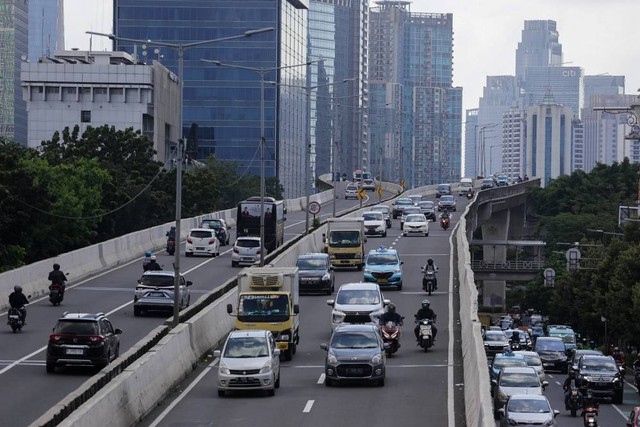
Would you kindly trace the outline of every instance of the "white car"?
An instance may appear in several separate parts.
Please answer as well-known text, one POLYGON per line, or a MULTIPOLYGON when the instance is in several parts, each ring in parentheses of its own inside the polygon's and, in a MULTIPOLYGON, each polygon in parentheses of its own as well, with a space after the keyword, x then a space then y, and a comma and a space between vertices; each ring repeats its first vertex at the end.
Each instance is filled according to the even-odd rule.
POLYGON ((425 236, 429 236, 429 222, 424 214, 409 214, 405 219, 403 227, 403 235, 406 236, 416 234, 421 234, 425 236))
POLYGON ((377 211, 382 212, 385 219, 387 228, 391 228, 391 210, 389 206, 385 205, 376 205, 370 208, 371 211, 377 211))
POLYGON ((187 236, 185 248, 185 255, 188 257, 197 254, 210 255, 213 257, 219 256, 220 243, 216 235, 216 230, 208 228, 195 228, 190 230, 189 235, 187 236))
POLYGON ((345 197, 344 195, 345 200, 350 198, 357 199, 358 186, 354 184, 349 184, 346 186, 345 193, 345 197))
POLYGON ((387 237, 387 232, 386 221, 383 213, 378 211, 368 211, 362 213, 362 217, 364 221, 365 235, 379 235, 383 237, 387 237))
POLYGON ((331 316, 331 325, 333 331, 339 325, 347 323, 365 323, 378 324, 379 317, 384 313, 384 309, 390 302, 390 300, 385 300, 378 284, 372 283, 358 282, 360 283, 348 283, 341 286, 337 293, 335 300, 331 299, 327 300, 327 304, 333 308, 331 316))
POLYGON ((366 191, 375 191, 376 189, 376 185, 373 179, 364 179, 362 183, 362 188, 366 191))
POLYGON ((222 398, 228 391, 245 390, 265 390, 269 396, 273 396, 280 385, 280 352, 270 331, 262 330, 235 330, 229 334, 222 350, 214 350, 214 357, 220 358, 217 377, 218 395, 222 398))
POLYGON ((261 253, 260 237, 242 236, 244 237, 238 237, 232 249, 232 261, 231 263, 232 267, 236 267, 241 264, 252 265, 259 261, 261 253))
POLYGON ((414 206, 408 206, 403 209, 400 220, 400 229, 403 230, 404 224, 405 221, 407 216, 413 214, 422 214, 422 210, 420 207, 414 206))

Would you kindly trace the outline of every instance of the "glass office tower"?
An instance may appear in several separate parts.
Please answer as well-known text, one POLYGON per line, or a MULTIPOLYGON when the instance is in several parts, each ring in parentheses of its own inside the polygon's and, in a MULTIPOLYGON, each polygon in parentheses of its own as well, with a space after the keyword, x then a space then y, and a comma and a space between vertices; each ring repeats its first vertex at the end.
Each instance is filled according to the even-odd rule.
POLYGON ((64 50, 64 0, 29 0, 29 52, 28 57, 31 62, 36 62, 39 58, 44 56, 49 57, 54 56, 57 50, 64 50))
MULTIPOLYGON (((273 26, 275 31, 235 40, 204 45, 184 50, 184 80, 183 121, 183 133, 188 141, 188 151, 201 160, 213 155, 220 160, 236 162, 239 173, 259 174, 261 128, 263 124, 265 141, 264 162, 266 176, 277 176, 285 188, 286 197, 299 197, 305 194, 306 146, 307 113, 306 102, 307 66, 297 66, 307 61, 307 24, 308 0, 247 0, 231 2, 223 0, 115 0, 114 29, 118 37, 182 44, 238 35, 250 30, 273 26), (246 70, 205 63, 200 59, 215 60, 227 64, 253 68, 256 70, 246 70), (264 109, 261 108, 261 79, 264 83, 264 109), (261 74, 257 69, 270 69, 261 74), (264 121, 260 118, 264 110, 264 121)), ((178 74, 178 49, 160 47, 161 63, 178 74)), ((144 47, 130 42, 116 43, 116 49, 139 54, 144 47)))

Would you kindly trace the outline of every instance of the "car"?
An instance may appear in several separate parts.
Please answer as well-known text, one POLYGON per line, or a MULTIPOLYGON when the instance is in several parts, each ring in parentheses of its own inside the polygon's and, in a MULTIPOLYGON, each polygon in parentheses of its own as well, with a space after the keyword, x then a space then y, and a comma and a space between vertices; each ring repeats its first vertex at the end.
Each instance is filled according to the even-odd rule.
POLYGON ((627 427, 640 427, 640 406, 635 406, 631 411, 627 419, 626 424, 627 427))
POLYGON ((189 257, 198 254, 210 255, 215 257, 220 255, 220 242, 217 237, 216 230, 207 228, 195 228, 190 230, 186 240, 185 249, 185 256, 189 257))
POLYGON ((385 300, 379 286, 375 283, 369 283, 357 282, 355 283, 348 283, 341 285, 334 299, 327 300, 327 304, 332 307, 331 320, 331 326, 333 331, 338 325, 345 324, 356 324, 371 323, 377 326, 379 322, 379 318, 383 313, 385 308, 391 301, 385 300))
POLYGON ((507 176, 503 175, 498 175, 495 181, 497 187, 506 186, 510 185, 509 184, 509 180, 507 176))
POLYGON ((507 330, 512 328, 513 324, 513 318, 509 315, 503 315, 505 316, 501 316, 498 322, 498 324, 502 330, 507 330))
POLYGON ((556 426, 555 419, 560 413, 560 411, 552 409, 546 396, 542 395, 533 395, 513 394, 507 400, 503 408, 498 410, 500 418, 500 427, 523 426, 556 426))
POLYGON ((403 235, 406 236, 413 234, 421 234, 425 236, 429 236, 429 222, 424 214, 420 213, 421 214, 413 214, 407 215, 404 222, 403 229, 403 235))
POLYGON ((362 182, 362 188, 366 191, 375 191, 376 189, 376 185, 374 180, 372 179, 364 179, 362 182))
POLYGON ((484 178, 481 185, 481 190, 493 188, 494 186, 494 180, 491 178, 484 178))
POLYGON ((334 269, 330 261, 329 255, 325 253, 306 253, 298 256, 296 264, 298 268, 299 288, 299 293, 316 293, 320 292, 329 295, 334 291, 335 282, 334 269))
POLYGON ((261 242, 260 237, 247 236, 243 236, 237 238, 232 249, 232 259, 231 263, 232 267, 236 267, 241 264, 248 265, 253 265, 259 261, 261 254, 261 242))
POLYGON ((485 353, 487 357, 492 357, 499 353, 503 353, 509 350, 509 343, 507 338, 505 334, 502 330, 486 330, 484 337, 484 345, 485 353))
POLYGON ((533 351, 528 351, 522 350, 520 351, 514 351, 514 354, 518 354, 523 355, 528 366, 534 368, 538 374, 542 382, 546 379, 546 374, 543 369, 542 362, 538 354, 533 351))
POLYGON ((345 189, 345 193, 344 198, 347 199, 352 199, 350 198, 357 199, 358 197, 358 189, 359 189, 358 185, 354 184, 348 184, 345 189))
POLYGON ((382 237, 387 237, 387 232, 386 221, 382 212, 374 211, 367 211, 362 213, 362 217, 364 222, 365 235, 379 235, 382 237))
POLYGON ((563 325, 558 325, 555 327, 549 327, 548 329, 547 336, 552 337, 561 337, 565 345, 565 350, 572 350, 577 348, 576 337, 575 332, 570 327, 563 325))
POLYGON ((403 197, 401 198, 396 199, 392 206, 392 215, 393 219, 397 219, 399 215, 400 217, 405 207, 409 206, 413 206, 413 201, 407 197, 403 197))
POLYGON ((387 248, 382 246, 377 249, 373 249, 369 251, 365 260, 364 269, 364 282, 376 283, 381 287, 394 287, 398 290, 402 290, 403 278, 402 267, 403 263, 400 259, 397 250, 387 248))
POLYGON ((200 228, 205 228, 214 229, 216 232, 216 236, 220 242, 220 246, 225 246, 229 244, 230 238, 230 228, 224 219, 203 219, 200 224, 200 228))
POLYGON ((422 214, 421 208, 420 208, 416 206, 408 206, 403 209, 403 211, 400 220, 400 229, 403 230, 404 224, 405 221, 407 216, 411 214, 422 214))
MULTIPOLYGON (((531 350, 533 346, 532 340, 527 331, 519 329, 508 329, 504 331, 510 343, 513 338, 513 333, 517 331, 518 333, 520 347, 521 348, 517 350, 531 350)), ((516 350, 516 348, 512 347, 513 350, 516 350)))
POLYGON ((461 178, 461 179, 458 185, 458 196, 462 196, 467 194, 469 192, 474 193, 473 180, 472 178, 461 178))
POLYGON ((502 353, 496 354, 492 361, 489 369, 490 379, 493 380, 497 379, 500 372, 503 367, 512 366, 528 367, 523 355, 517 355, 509 350, 502 353))
POLYGON ((218 396, 223 397, 227 392, 245 390, 265 390, 268 395, 273 396, 276 389, 280 387, 280 352, 270 331, 262 330, 235 330, 228 335, 222 350, 214 350, 214 357, 219 358, 217 382, 218 396))
POLYGON ((428 220, 435 221, 436 221, 436 210, 435 203, 432 201, 422 201, 417 203, 417 205, 428 220))
POLYGON ((537 337, 533 350, 539 354, 543 364, 544 371, 553 370, 557 370, 566 374, 568 369, 567 362, 566 350, 562 339, 558 337, 537 337))
POLYGON ((325 360, 325 386, 330 387, 340 382, 366 381, 384 387, 385 379, 385 365, 386 359, 385 350, 388 345, 384 343, 376 325, 358 325, 340 325, 334 331, 328 344, 324 343, 319 346, 327 352, 325 360))
POLYGON ((450 195, 442 195, 438 203, 438 211, 448 210, 449 211, 456 211, 456 201, 454 196, 449 194, 450 195))
POLYGON ((544 329, 543 327, 538 325, 535 325, 531 327, 531 334, 534 342, 537 339, 538 337, 545 336, 544 329))
POLYGON ((595 398, 610 398, 614 404, 623 404, 624 382, 615 360, 612 356, 590 355, 582 355, 578 362, 578 367, 575 378, 575 385, 579 388, 587 388, 591 390, 595 398))
POLYGON ((572 371, 577 372, 579 359, 584 355, 603 355, 602 351, 595 349, 576 349, 571 352, 571 354, 568 360, 569 370, 574 370, 572 371))
POLYGON ((510 366, 502 368, 496 379, 492 380, 493 393, 494 413, 495 418, 499 418, 499 409, 505 405, 508 397, 515 394, 538 395, 542 395, 544 390, 549 383, 545 381, 541 381, 535 369, 529 366, 521 367, 510 366))
POLYGON ((49 339, 46 355, 46 369, 47 373, 55 372, 56 367, 72 365, 90 365, 99 369, 103 368, 119 357, 120 343, 119 336, 123 331, 113 327, 109 319, 102 313, 76 313, 65 312, 58 320, 49 339))
MULTIPOLYGON (((146 311, 172 311, 174 307, 175 271, 162 271, 146 271, 138 281, 134 294, 134 299, 133 308, 134 316, 139 316, 146 311)), ((179 289, 179 295, 178 302, 180 310, 190 305, 190 294, 189 287, 193 285, 192 281, 188 281, 181 274, 179 289)))
POLYGON ((452 195, 452 189, 451 184, 446 183, 442 183, 437 186, 436 191, 436 197, 439 198, 443 195, 452 195))
POLYGON ((382 212, 385 219, 386 225, 387 228, 391 228, 392 223, 391 222, 391 209, 386 205, 376 205, 370 208, 371 211, 375 211, 382 212))
POLYGON ((412 200, 412 201, 415 206, 419 205, 417 204, 422 201, 422 196, 417 194, 415 195, 409 195, 408 198, 412 200))

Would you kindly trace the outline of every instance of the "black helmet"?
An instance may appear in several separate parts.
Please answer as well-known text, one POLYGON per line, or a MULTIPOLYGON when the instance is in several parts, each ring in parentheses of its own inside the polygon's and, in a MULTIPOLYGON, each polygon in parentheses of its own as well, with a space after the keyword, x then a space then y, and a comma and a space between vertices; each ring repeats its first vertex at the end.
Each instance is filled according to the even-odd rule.
POLYGON ((392 303, 390 303, 387 308, 388 312, 394 314, 396 312, 396 308, 394 304, 392 303))
POLYGON ((58 270, 60 269, 60 265, 56 263, 53 264, 53 268, 54 270, 58 270))
POLYGON ((574 379, 576 375, 575 371, 571 369, 569 372, 569 378, 574 379))
POLYGON ((20 293, 22 292, 22 287, 18 285, 15 285, 14 287, 14 291, 20 293))
POLYGON ((592 400, 593 398, 593 394, 591 390, 587 390, 585 397, 586 400, 592 400))
POLYGON ((430 257, 427 261, 428 265, 433 265, 433 259, 431 258, 430 257))
POLYGON ((422 308, 428 309, 430 306, 430 301, 427 299, 425 299, 421 302, 422 308))

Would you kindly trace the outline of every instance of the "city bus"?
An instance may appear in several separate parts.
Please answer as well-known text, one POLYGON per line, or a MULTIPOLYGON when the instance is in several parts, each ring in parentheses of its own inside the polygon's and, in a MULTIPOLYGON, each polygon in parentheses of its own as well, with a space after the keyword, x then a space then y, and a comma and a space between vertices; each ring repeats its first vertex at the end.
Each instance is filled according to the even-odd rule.
MULTIPOLYGON (((285 209, 283 200, 278 201, 271 197, 264 197, 264 245, 268 253, 283 245, 284 239, 284 231, 285 209)), ((242 201, 238 203, 237 210, 237 237, 246 236, 260 237, 260 223, 261 199, 258 195, 242 201)))

